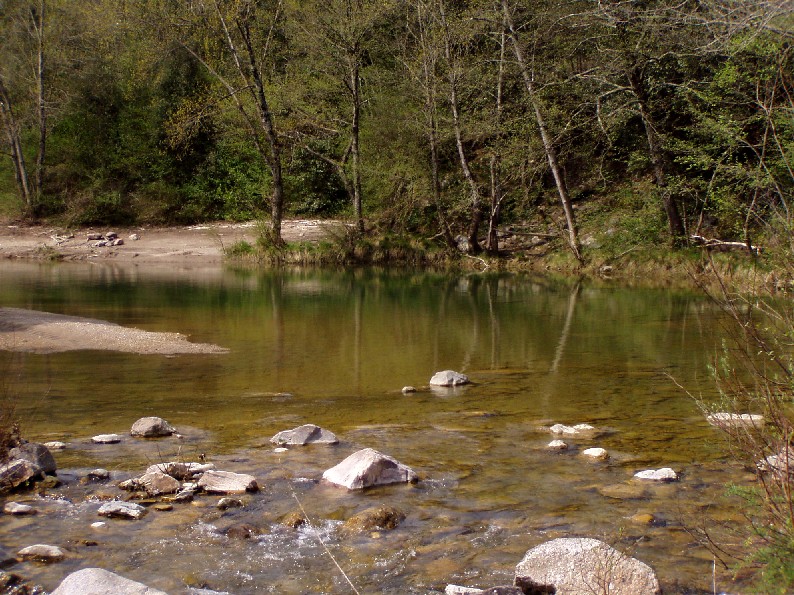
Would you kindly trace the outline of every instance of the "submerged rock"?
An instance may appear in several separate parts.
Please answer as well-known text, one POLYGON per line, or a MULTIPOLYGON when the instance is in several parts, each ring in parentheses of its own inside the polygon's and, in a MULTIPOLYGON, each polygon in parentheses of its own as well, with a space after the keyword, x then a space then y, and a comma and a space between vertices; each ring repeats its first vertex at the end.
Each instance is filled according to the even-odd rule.
POLYGON ((271 438, 270 442, 281 445, 296 445, 300 446, 308 444, 336 444, 339 442, 337 437, 331 432, 313 424, 306 424, 290 430, 285 430, 278 433, 271 438))
POLYGON ((169 436, 176 433, 176 429, 165 420, 159 417, 145 417, 137 420, 132 426, 130 432, 131 436, 146 437, 160 437, 169 436))
POLYGON ((569 446, 567 443, 561 440, 552 440, 547 446, 548 449, 555 450, 567 450, 569 446))
POLYGON ((652 469, 641 471, 634 474, 634 478, 645 480, 667 482, 677 481, 679 478, 677 473, 672 468, 662 468, 657 470, 652 469))
POLYGON ((629 557, 601 541, 588 538, 559 538, 542 544, 528 551, 516 568, 515 585, 529 592, 566 594, 591 593, 594 586, 606 586, 607 590, 601 587, 597 592, 608 591, 612 595, 655 595, 661 593, 658 580, 653 570, 646 564, 634 558, 629 557))
POLYGON ((465 375, 451 370, 446 370, 444 371, 436 372, 430 380, 429 384, 433 386, 455 386, 469 384, 470 382, 469 378, 465 375))
POLYGON ((100 568, 86 568, 68 575, 54 591, 50 595, 167 595, 166 593, 100 568))
POLYGON ((765 421, 764 416, 759 414, 743 414, 724 412, 719 412, 708 415, 706 418, 709 424, 723 429, 730 428, 759 428, 765 425, 765 421))
POLYGON ((330 482, 351 489, 361 489, 381 485, 386 485, 395 483, 414 482, 418 480, 417 474, 411 469, 392 458, 373 449, 367 448, 352 454, 332 468, 325 471, 322 478, 330 482))
POLYGON ((48 563, 52 563, 61 561, 66 558, 66 554, 60 547, 44 544, 37 544, 20 549, 17 553, 22 560, 33 560, 48 563))
POLYGON ((359 533, 370 532, 380 530, 391 530, 396 528, 406 518, 403 512, 390 506, 379 506, 367 509, 351 517, 344 523, 343 528, 346 532, 359 533))
POLYGON ((222 494, 252 492, 259 490, 256 480, 253 476, 245 474, 240 474, 224 471, 211 470, 204 473, 198 482, 198 487, 209 493, 218 493, 222 494))
POLYGON ((15 502, 7 502, 3 508, 3 513, 5 514, 21 516, 29 515, 33 515, 37 514, 37 510, 32 506, 15 502))

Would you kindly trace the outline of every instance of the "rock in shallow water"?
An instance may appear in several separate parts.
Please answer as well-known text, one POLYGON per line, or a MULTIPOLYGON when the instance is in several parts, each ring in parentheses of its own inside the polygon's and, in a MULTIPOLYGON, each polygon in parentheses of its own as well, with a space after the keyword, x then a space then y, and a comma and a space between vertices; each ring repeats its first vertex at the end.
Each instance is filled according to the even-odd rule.
POLYGON ((66 554, 60 547, 44 544, 36 544, 22 549, 17 552, 18 556, 24 560, 35 560, 40 562, 51 563, 58 562, 66 558, 66 554))
POLYGON ((39 473, 50 475, 54 474, 57 470, 57 466, 54 458, 47 447, 42 444, 32 442, 28 442, 20 445, 10 450, 9 455, 11 459, 23 459, 28 461, 37 469, 39 473))
POLYGON ((651 469, 642 471, 635 473, 634 478, 653 481, 669 482, 677 481, 679 478, 677 474, 672 468, 663 468, 655 470, 651 469))
POLYGON ((411 469, 392 458, 373 449, 367 448, 352 454, 331 469, 326 470, 323 474, 323 479, 337 485, 351 489, 361 489, 381 485, 397 483, 414 482, 418 480, 417 474, 411 469))
POLYGON ((204 473, 198 482, 198 487, 209 493, 216 493, 225 494, 251 492, 257 491, 259 488, 255 478, 251 475, 212 470, 204 473))
POLYGON ((563 594, 591 593, 593 586, 608 585, 609 595, 655 595, 660 593, 659 583, 653 570, 643 562, 629 557, 601 541, 588 538, 560 538, 542 544, 528 551, 516 568, 515 584, 530 592, 545 592, 563 594))
POLYGON ((175 433, 176 429, 165 420, 159 417, 144 417, 136 421, 132 426, 130 432, 131 436, 146 437, 162 437, 169 436, 175 433))
POLYGON ((123 436, 116 434, 100 434, 102 435, 97 435, 91 438, 91 442, 99 444, 114 444, 122 442, 123 436))
POLYGON ((146 509, 143 507, 134 503, 115 501, 104 503, 98 510, 98 515, 113 518, 122 518, 135 520, 140 518, 146 514, 146 509))
POLYGON ((336 444, 339 442, 337 437, 331 432, 313 424, 306 424, 289 430, 285 430, 278 433, 271 438, 270 442, 281 445, 296 445, 301 446, 309 444, 336 444))
POLYGON ((22 516, 25 515, 33 515, 37 513, 37 510, 30 505, 22 504, 15 502, 9 502, 4 505, 3 512, 6 514, 22 516))
POLYGON ((155 589, 100 568, 86 568, 68 575, 50 595, 167 595, 165 592, 155 589))
POLYGON ((444 371, 436 372, 430 380, 429 384, 433 386, 455 386, 469 384, 470 382, 469 378, 465 375, 451 370, 446 370, 444 371))

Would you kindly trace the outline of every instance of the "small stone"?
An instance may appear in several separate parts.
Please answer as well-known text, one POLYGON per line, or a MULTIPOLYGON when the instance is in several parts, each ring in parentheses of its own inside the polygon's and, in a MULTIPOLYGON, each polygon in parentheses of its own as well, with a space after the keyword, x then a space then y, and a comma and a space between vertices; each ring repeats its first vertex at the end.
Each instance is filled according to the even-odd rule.
POLYGON ((116 238, 112 240, 109 245, 112 246, 120 246, 124 244, 124 240, 120 238, 116 238))
POLYGON ((9 502, 4 505, 3 512, 6 514, 21 516, 37 514, 37 510, 32 506, 15 502, 9 502))
POLYGON ((597 460, 605 460, 609 458, 609 454, 605 449, 596 447, 594 448, 589 448, 582 451, 582 455, 597 460))
POLYGON ((146 514, 146 509, 138 504, 127 502, 114 501, 105 503, 99 508, 98 513, 101 516, 105 516, 111 518, 139 519, 146 514))
POLYGON ((677 473, 672 468, 662 468, 657 470, 651 469, 642 471, 635 473, 634 477, 638 479, 654 481, 668 482, 677 481, 679 478, 677 473))
POLYGON ((284 447, 278 447, 274 449, 275 454, 276 453, 281 453, 288 452, 289 450, 288 448, 284 447))
POLYGON ((98 233, 91 233, 87 234, 87 241, 96 241, 101 240, 103 239, 103 235, 98 233))
POLYGON ((106 522, 100 521, 96 521, 98 522, 91 523, 90 527, 95 530, 102 530, 107 529, 108 526, 106 522))
POLYGON ((555 450, 564 450, 568 449, 569 445, 565 442, 561 440, 552 440, 547 446, 548 449, 555 450))
POLYGON ((24 560, 33 560, 41 562, 50 563, 61 561, 66 558, 66 554, 60 547, 44 544, 38 544, 26 547, 18 551, 17 555, 24 560))
POLYGON ((67 444, 63 442, 57 441, 50 441, 52 442, 48 442, 44 443, 44 446, 48 448, 50 450, 62 450, 66 448, 67 444))
POLYGON ((110 478, 110 472, 105 469, 99 468, 88 472, 87 477, 92 480, 106 480, 110 478))
POLYGON ((649 513, 638 513, 630 517, 630 520, 634 523, 640 525, 650 525, 654 523, 655 519, 653 515, 649 513))
POLYGON ((306 524, 307 520, 303 514, 298 512, 292 512, 287 515, 281 520, 281 524, 291 528, 296 529, 306 524))
POLYGON ((153 509, 162 512, 172 511, 173 509, 173 505, 166 503, 157 503, 152 506, 153 509))
POLYGON ((402 394, 406 394, 418 392, 416 388, 412 386, 404 386, 401 390, 402 394))
POLYGON ((483 589, 466 587, 451 584, 446 586, 445 591, 444 590, 445 595, 479 595, 485 592, 483 589))
POLYGON ((249 539, 257 533, 257 529, 249 524, 243 523, 231 525, 225 532, 226 536, 233 539, 249 539))
POLYGON ((123 438, 121 435, 115 434, 100 434, 102 435, 97 435, 91 438, 91 442, 99 444, 115 444, 121 442, 123 438))
POLYGON ((133 241, 138 241, 140 238, 139 234, 135 233, 128 235, 128 239, 132 240, 133 241))
POLYGON ((236 498, 223 497, 219 500, 216 506, 219 510, 226 510, 230 508, 234 508, 241 507, 244 505, 242 501, 236 498))

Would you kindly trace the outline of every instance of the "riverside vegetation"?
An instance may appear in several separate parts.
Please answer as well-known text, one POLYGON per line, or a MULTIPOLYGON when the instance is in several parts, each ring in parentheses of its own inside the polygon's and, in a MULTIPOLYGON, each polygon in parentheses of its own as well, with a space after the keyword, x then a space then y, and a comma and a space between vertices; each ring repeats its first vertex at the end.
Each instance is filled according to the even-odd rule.
MULTIPOLYGON (((794 582, 790 453, 792 374, 790 301, 780 299, 791 285, 791 200, 794 187, 794 96, 791 3, 786 1, 616 2, 387 0, 162 2, 157 0, 117 3, 101 0, 82 6, 62 0, 12 0, 0 6, 0 120, 4 158, 0 163, 0 214, 9 219, 61 221, 65 224, 182 223, 216 219, 263 219, 259 242, 228 247, 229 255, 306 262, 441 262, 462 257, 476 266, 531 266, 542 257, 543 267, 600 272, 677 269, 713 273, 718 299, 735 319, 738 336, 714 370, 730 411, 765 414, 764 428, 726 428, 730 446, 758 477, 758 489, 738 491, 751 503, 742 551, 728 551, 712 527, 702 534, 725 563, 756 565, 764 590, 786 592, 794 582), (279 231, 283 216, 343 217, 351 223, 325 244, 284 247, 279 231), (738 298, 728 285, 738 271, 753 297, 738 298), (699 259, 704 248, 736 251, 719 259, 699 259)), ((2 409, 3 426, 14 441, 13 411, 2 409)))

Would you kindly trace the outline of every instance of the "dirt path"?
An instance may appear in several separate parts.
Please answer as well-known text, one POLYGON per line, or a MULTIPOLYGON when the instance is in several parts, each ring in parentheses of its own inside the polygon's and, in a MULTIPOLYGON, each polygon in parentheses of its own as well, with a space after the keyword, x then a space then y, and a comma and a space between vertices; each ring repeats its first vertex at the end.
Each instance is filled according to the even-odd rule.
MULTIPOLYGON (((143 227, 121 228, 88 228, 71 231, 55 227, 10 225, 6 224, 0 226, 0 258, 51 259, 75 260, 94 259, 105 259, 147 261, 153 264, 180 261, 200 262, 204 264, 221 263, 224 249, 242 240, 254 243, 258 235, 257 223, 228 223, 222 222, 184 227, 151 228, 143 227), (99 246, 100 240, 88 238, 113 231, 123 243, 115 246, 99 246)), ((287 241, 317 241, 328 236, 328 229, 341 224, 334 221, 306 220, 289 220, 284 222, 282 236, 287 241)))

